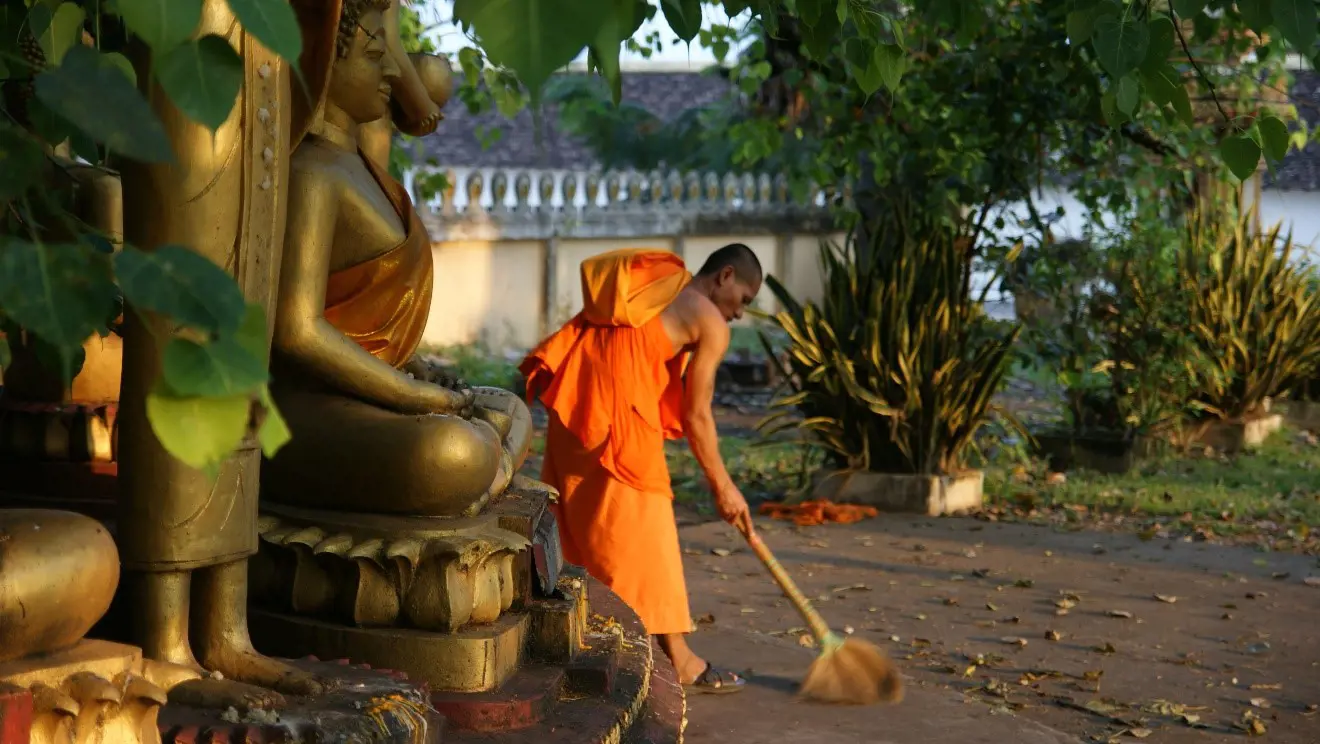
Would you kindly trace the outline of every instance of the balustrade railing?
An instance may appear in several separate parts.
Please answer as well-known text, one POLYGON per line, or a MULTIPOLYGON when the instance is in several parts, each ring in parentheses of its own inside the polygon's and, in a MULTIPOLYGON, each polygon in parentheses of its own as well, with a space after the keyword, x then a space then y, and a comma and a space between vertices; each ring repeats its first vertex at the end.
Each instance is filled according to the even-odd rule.
MULTIPOLYGON (((773 213, 822 211, 837 198, 851 200, 851 188, 845 184, 840 188, 813 186, 796 195, 785 175, 696 172, 581 171, 473 169, 452 169, 445 172, 447 187, 428 199, 417 199, 439 219, 467 219, 490 216, 509 218, 526 215, 570 215, 648 211, 670 211, 694 213, 773 213)), ((419 176, 435 173, 419 170, 406 175, 405 182, 417 197, 419 176)))

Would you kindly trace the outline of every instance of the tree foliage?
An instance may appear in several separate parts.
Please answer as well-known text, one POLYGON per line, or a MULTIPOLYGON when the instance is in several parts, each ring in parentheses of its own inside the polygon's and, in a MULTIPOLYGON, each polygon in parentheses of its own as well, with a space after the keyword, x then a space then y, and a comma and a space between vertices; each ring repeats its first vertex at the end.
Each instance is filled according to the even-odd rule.
MULTIPOLYGON (((465 80, 457 95, 470 108, 494 107, 512 117, 528 100, 539 103, 551 74, 585 52, 615 102, 620 97, 620 49, 650 50, 660 39, 634 37, 646 19, 662 18, 681 43, 697 41, 727 52, 746 29, 757 40, 731 71, 754 116, 693 120, 730 125, 718 134, 737 145, 727 157, 744 167, 801 158, 804 173, 882 182, 944 174, 928 198, 957 202, 1024 186, 1020 155, 1067 144, 1101 120, 1130 140, 1154 137, 1167 156, 1192 157, 1191 143, 1215 142, 1226 165, 1241 178, 1262 159, 1277 161, 1297 135, 1286 121, 1261 111, 1242 71, 1276 62, 1286 50, 1313 58, 1317 15, 1315 0, 1175 0, 1041 0, 914 0, 908 3, 868 0, 456 0, 453 13, 474 42, 457 55, 465 80), (997 133, 956 141, 931 123, 963 115, 965 108, 1043 94, 1043 110, 1092 111, 1093 121, 1041 126, 1042 115, 1022 124, 1002 105, 997 133), (964 82, 953 99, 940 98, 935 83, 910 90, 904 79, 926 73, 964 82), (717 4, 741 26, 704 24, 703 6, 717 4), (1002 64, 1033 55, 1045 62, 1038 69, 1002 64), (1017 32, 986 37, 985 25, 1004 22, 1017 32), (1204 63, 1197 52, 1206 46, 1228 51, 1204 63), (1246 49, 1254 48, 1256 61, 1242 65, 1246 49), (903 136, 879 142, 887 130, 903 136)), ((265 360, 253 342, 265 320, 244 304, 232 279, 182 245, 145 253, 128 244, 118 251, 70 211, 80 167, 111 171, 122 161, 167 162, 174 156, 164 128, 141 92, 153 81, 188 118, 211 128, 230 114, 242 76, 239 56, 218 36, 195 38, 203 0, 6 0, 0 7, 0 77, 4 78, 0 188, 5 223, 0 251, 0 311, 6 343, 0 345, 0 367, 8 360, 8 342, 34 347, 67 382, 78 372, 82 341, 115 326, 119 304, 161 312, 176 325, 149 408, 154 430, 171 453, 198 467, 214 469, 255 423, 269 452, 287 435, 269 404, 265 360), (150 49, 153 61, 142 80, 123 52, 138 41, 150 49)), ((286 60, 296 60, 303 44, 288 0, 227 0, 242 27, 286 60)), ((420 44, 417 24, 407 19, 405 26, 420 44)))

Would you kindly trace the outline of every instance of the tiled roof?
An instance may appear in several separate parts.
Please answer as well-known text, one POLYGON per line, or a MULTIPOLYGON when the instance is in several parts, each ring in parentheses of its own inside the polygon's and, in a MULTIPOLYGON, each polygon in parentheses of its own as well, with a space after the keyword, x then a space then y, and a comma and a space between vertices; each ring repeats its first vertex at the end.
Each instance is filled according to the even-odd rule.
MULTIPOLYGON (((1320 191, 1320 144, 1312 143, 1300 152, 1291 151, 1273 174, 1265 173, 1263 187, 1291 191, 1320 191)), ((1291 89, 1292 102, 1296 107, 1299 115, 1311 129, 1320 125, 1320 75, 1313 71, 1293 71, 1294 80, 1291 89)))
MULTIPOLYGON (((525 109, 510 122, 494 110, 474 117, 459 100, 448 105, 438 132, 423 139, 426 154, 444 168, 587 169, 595 164, 595 158, 587 147, 559 130, 557 112, 550 106, 545 107, 541 125, 541 142, 538 146, 532 114, 525 109), (502 135, 490 148, 483 147, 479 133, 496 127, 502 129, 502 135)), ((715 73, 694 72, 624 72, 622 99, 644 108, 667 122, 689 108, 710 104, 734 92, 727 79, 715 73)), ((1265 174, 1266 188, 1302 191, 1320 191, 1320 144, 1311 144, 1301 152, 1291 152, 1273 175, 1265 174)), ((1311 127, 1320 126, 1320 74, 1310 71, 1296 71, 1291 92, 1299 113, 1311 127)))
MULTIPOLYGON (((444 110, 445 117, 436 133, 424 138, 426 153, 445 168, 486 167, 498 168, 587 169, 596 163, 588 147, 557 130, 558 113, 552 105, 543 107, 540 147, 536 140, 536 128, 530 111, 525 109, 510 121, 494 110, 474 117, 460 101, 452 100, 444 110), (483 148, 479 133, 494 127, 502 128, 503 132, 498 141, 489 148, 483 148)), ((687 109, 712 103, 730 94, 732 89, 728 80, 716 73, 690 72, 624 72, 622 84, 622 100, 644 108, 667 122, 687 109)), ((584 73, 563 73, 578 76, 584 73)))

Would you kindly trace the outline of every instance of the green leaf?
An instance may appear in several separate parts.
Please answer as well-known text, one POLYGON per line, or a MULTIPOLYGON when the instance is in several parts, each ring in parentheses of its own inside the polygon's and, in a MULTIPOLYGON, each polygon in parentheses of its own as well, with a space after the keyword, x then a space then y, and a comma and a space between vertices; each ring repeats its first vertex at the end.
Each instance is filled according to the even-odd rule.
POLYGON ((117 52, 110 52, 108 53, 103 53, 104 60, 121 71, 130 84, 136 88, 137 84, 137 74, 130 60, 122 54, 117 52))
POLYGON ((676 35, 686 43, 690 43, 700 32, 702 24, 702 5, 701 0, 661 0, 661 9, 667 22, 676 35))
POLYGON ((1275 162, 1282 162, 1288 151, 1290 137, 1287 126, 1280 118, 1272 115, 1267 115, 1260 118, 1256 123, 1260 136, 1263 151, 1266 157, 1275 162))
POLYGON ((43 72, 35 79, 36 97, 53 111, 114 151, 131 158, 147 162, 167 162, 173 159, 173 153, 163 125, 135 87, 128 81, 116 63, 93 49, 79 45, 69 50, 60 66, 43 72))
POLYGON ((891 91, 895 91, 899 86, 907 64, 907 58, 902 49, 897 44, 886 44, 875 47, 874 62, 886 87, 891 91))
POLYGON ((187 40, 192 36, 200 21, 203 4, 202 0, 118 0, 119 12, 129 30, 138 36, 156 53, 161 53, 187 40))
POLYGON ((214 478, 220 465, 240 444, 247 430, 252 402, 249 396, 211 397, 175 397, 156 391, 148 395, 146 403, 147 416, 153 431, 165 450, 190 467, 206 471, 214 478))
POLYGON ((75 3, 65 1, 56 8, 48 23, 40 33, 38 41, 46 59, 46 64, 50 66, 58 65, 70 49, 81 42, 83 26, 86 16, 84 9, 75 3))
POLYGON ((1100 63, 1112 76, 1121 77, 1136 69, 1145 58, 1149 45, 1149 31, 1146 23, 1130 18, 1118 18, 1106 17, 1097 21, 1092 42, 1100 63))
POLYGON ((1118 107, 1116 99, 1116 91, 1113 86, 1109 90, 1105 91, 1101 98, 1101 113, 1107 124, 1111 128, 1116 129, 1122 124, 1126 122, 1128 118, 1118 107))
POLYGON ((1133 76, 1128 75, 1119 79, 1115 87, 1115 103, 1118 109, 1130 117, 1136 109, 1140 99, 1139 83, 1133 76))
POLYGON ((69 139, 76 130, 73 124, 62 116, 54 112, 39 99, 31 99, 28 103, 28 116, 32 131, 48 144, 53 146, 58 145, 69 139))
POLYGON ((1317 24, 1320 20, 1315 0, 1271 0, 1271 7, 1274 23, 1285 39, 1293 45, 1297 51, 1304 55, 1309 55, 1317 39, 1317 24))
POLYGON ((164 314, 185 325, 222 336, 230 335, 240 326, 247 311, 242 293, 231 276, 218 266, 196 252, 180 246, 168 245, 148 253, 127 246, 114 256, 114 267, 126 301, 138 308, 164 314))
POLYGON ((834 52, 840 45, 840 35, 841 27, 834 13, 825 13, 818 18, 814 26, 801 25, 800 29, 803 43, 810 55, 817 60, 824 60, 830 58, 834 52))
POLYGON ((262 367, 266 368, 269 364, 270 338, 265 310, 260 303, 247 303, 243 318, 233 335, 234 340, 259 361, 262 367))
POLYGON ((1271 6, 1271 0, 1236 0, 1236 4, 1243 21, 1251 28, 1257 30, 1262 30, 1274 23, 1271 6))
POLYGON ((6 336, 0 336, 0 373, 12 363, 12 355, 8 340, 6 336))
POLYGON ((621 44, 634 35, 653 10, 644 0, 603 0, 605 17, 591 45, 591 53, 598 68, 610 87, 614 104, 618 105, 621 99, 621 74, 619 62, 621 44))
POLYGON ((1256 171, 1262 154, 1262 147, 1246 135, 1240 134, 1225 138, 1220 144, 1220 155, 1229 169, 1238 179, 1244 181, 1251 177, 1256 171))
POLYGON ((455 0, 453 17, 471 26, 488 58, 493 62, 513 70, 534 98, 538 97, 540 89, 555 71, 571 62, 590 43, 596 38, 598 29, 603 23, 597 0, 455 0))
POLYGON ((0 205, 20 196, 41 179, 45 170, 45 155, 42 145, 21 129, 6 122, 0 120, 0 205))
POLYGON ((1148 23, 1148 29, 1150 37, 1145 57, 1141 65, 1142 70, 1155 70, 1167 65, 1176 45, 1176 31, 1172 20, 1165 16, 1157 16, 1148 23))
POLYGON ((1173 0, 1172 5, 1175 13, 1180 17, 1186 18, 1200 14, 1205 8, 1209 0, 1173 0))
POLYGON ((1122 8, 1113 0, 1104 0, 1092 6, 1077 9, 1069 13, 1065 20, 1065 30, 1070 41, 1075 44, 1083 44, 1090 40, 1093 34, 1097 21, 1102 18, 1111 16, 1118 17, 1122 12, 1122 8))
POLYGON ((257 438, 266 457, 273 458, 282 447, 292 438, 290 430, 275 404, 267 386, 263 386, 260 391, 260 403, 263 408, 263 416, 257 431, 257 438))
POLYGON ((296 16, 288 0, 228 0, 229 6, 245 30, 257 38, 266 47, 286 61, 296 62, 302 51, 302 33, 296 16))
POLYGON ((242 60, 226 40, 216 35, 208 35, 200 39, 186 41, 156 58, 154 71, 162 87, 182 113, 213 130, 218 129, 230 115, 242 86, 244 73, 242 60))
POLYGON ((175 397, 209 396, 214 397, 250 395, 270 378, 263 361, 233 338, 222 338, 203 344, 182 338, 173 338, 168 342, 163 353, 162 376, 166 392, 175 397))
POLYGON ((848 40, 845 47, 846 55, 853 76, 862 92, 867 96, 873 95, 884 83, 884 79, 877 61, 878 57, 875 47, 870 43, 855 38, 848 40))
POLYGON ((1142 72, 1142 80, 1149 95, 1154 103, 1159 106, 1170 105, 1182 121, 1190 125, 1193 121, 1189 95, 1182 78, 1172 66, 1166 63, 1162 68, 1142 72))
POLYGON ((40 244, 11 239, 0 244, 0 305, 9 319, 51 345, 57 356, 53 371, 59 372, 66 383, 72 381, 84 341, 103 327, 115 304, 117 293, 105 258, 83 244, 40 244))

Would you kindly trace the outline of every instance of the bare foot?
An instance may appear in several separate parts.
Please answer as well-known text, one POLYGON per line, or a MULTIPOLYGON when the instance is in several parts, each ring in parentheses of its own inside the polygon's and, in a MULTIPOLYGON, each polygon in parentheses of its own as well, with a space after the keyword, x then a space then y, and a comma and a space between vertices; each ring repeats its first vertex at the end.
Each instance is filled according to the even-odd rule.
POLYGON ((326 685, 313 674, 301 670, 285 662, 262 655, 251 649, 218 648, 206 654, 206 662, 208 666, 229 678, 271 689, 288 695, 303 696, 319 695, 325 691, 326 685))

